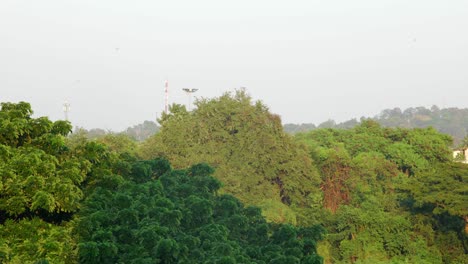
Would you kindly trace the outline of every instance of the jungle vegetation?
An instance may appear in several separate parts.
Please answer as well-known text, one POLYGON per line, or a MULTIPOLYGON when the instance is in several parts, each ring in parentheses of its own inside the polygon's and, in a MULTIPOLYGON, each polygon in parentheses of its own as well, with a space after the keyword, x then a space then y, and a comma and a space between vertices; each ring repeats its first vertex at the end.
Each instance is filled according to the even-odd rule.
POLYGON ((197 100, 194 111, 187 111, 184 106, 175 104, 159 118, 160 132, 141 142, 129 135, 108 133, 92 139, 85 131, 73 133, 71 123, 64 121, 52 121, 45 117, 33 118, 29 103, 2 103, 0 113, 0 263, 466 263, 468 248, 468 165, 454 161, 451 152, 453 138, 432 128, 386 127, 373 120, 364 119, 348 129, 324 128, 291 135, 284 130, 279 116, 272 114, 262 102, 254 102, 244 89, 215 98, 197 100))

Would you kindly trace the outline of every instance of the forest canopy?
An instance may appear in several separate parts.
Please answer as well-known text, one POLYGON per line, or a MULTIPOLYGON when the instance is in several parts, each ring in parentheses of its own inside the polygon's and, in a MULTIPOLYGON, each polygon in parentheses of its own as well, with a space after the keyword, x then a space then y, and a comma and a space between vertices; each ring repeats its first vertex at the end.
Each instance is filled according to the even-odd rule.
POLYGON ((141 143, 133 136, 109 133, 90 138, 86 131, 70 134, 72 126, 68 121, 52 121, 45 117, 35 118, 29 103, 1 103, 0 115, 0 263, 328 263, 465 263, 468 251, 468 165, 453 159, 451 150, 453 138, 432 128, 386 127, 373 120, 364 120, 347 129, 321 128, 291 136, 284 131, 279 116, 271 113, 263 103, 254 101, 243 89, 211 99, 199 99, 193 112, 180 105, 171 105, 170 112, 160 117, 161 131, 141 143))
POLYGON ((132 154, 132 145, 116 143, 127 139, 112 137, 101 142, 89 141, 86 137, 66 138, 71 130, 71 125, 64 121, 53 122, 44 117, 33 118, 30 104, 22 102, 18 104, 4 103, 0 112, 1 174, 0 191, 0 263, 177 263, 181 261, 187 263, 322 263, 322 258, 316 254, 317 241, 322 238, 324 231, 321 226, 298 227, 267 222, 258 208, 244 205, 235 197, 217 192, 222 184, 211 175, 215 170, 206 164, 193 165, 183 170, 173 170, 169 162, 164 159, 143 160, 132 154))

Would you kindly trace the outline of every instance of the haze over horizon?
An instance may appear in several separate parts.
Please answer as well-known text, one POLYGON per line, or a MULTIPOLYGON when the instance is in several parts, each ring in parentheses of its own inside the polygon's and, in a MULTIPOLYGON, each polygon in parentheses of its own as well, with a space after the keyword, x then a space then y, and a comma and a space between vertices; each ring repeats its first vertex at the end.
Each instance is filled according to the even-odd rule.
POLYGON ((468 108, 468 36, 465 32, 468 27, 468 1, 415 0, 297 1, 245 1, 226 2, 210 0, 190 1, 140 1, 131 3, 127 1, 55 0, 32 1, 20 0, 1 0, 0 8, 0 101, 26 101, 31 103, 36 116, 49 116, 52 120, 63 119, 62 105, 66 99, 71 103, 70 120, 74 126, 109 129, 119 131, 147 120, 153 120, 164 110, 164 79, 170 80, 170 102, 187 104, 188 99, 181 88, 199 88, 196 97, 216 97, 243 86, 254 99, 263 101, 272 112, 280 115, 284 123, 320 123, 332 118, 338 122, 363 116, 374 116, 384 109, 398 107, 403 108, 436 105, 441 108, 451 107, 468 108))

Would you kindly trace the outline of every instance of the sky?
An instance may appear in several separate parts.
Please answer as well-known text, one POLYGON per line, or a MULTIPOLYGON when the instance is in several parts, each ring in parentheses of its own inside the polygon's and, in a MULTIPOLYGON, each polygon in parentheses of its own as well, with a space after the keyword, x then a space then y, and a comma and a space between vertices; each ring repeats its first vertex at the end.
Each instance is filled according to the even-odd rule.
POLYGON ((290 0, 239 0, 233 1, 211 0, 184 1, 138 0, 133 1, 113 0, 0 0, 0 102, 26 101, 31 103, 36 116, 48 116, 53 120, 64 119, 63 104, 67 100, 71 106, 69 118, 74 126, 119 131, 147 120, 154 120, 164 109, 164 79, 169 81, 170 103, 188 104, 189 100, 181 88, 197 88, 194 97, 213 98, 243 86, 255 100, 261 100, 286 123, 320 123, 332 118, 338 122, 363 116, 374 116, 384 109, 398 107, 402 109, 420 106, 468 108, 468 0, 290 0))

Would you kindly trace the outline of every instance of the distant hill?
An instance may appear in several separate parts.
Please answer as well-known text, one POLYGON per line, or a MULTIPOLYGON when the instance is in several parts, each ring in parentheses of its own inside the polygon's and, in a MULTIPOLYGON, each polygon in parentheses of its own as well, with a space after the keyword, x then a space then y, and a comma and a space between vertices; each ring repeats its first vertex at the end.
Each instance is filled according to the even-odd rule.
POLYGON ((128 128, 124 131, 122 133, 126 134, 133 139, 137 141, 143 141, 150 137, 158 132, 159 132, 160 128, 155 122, 151 121, 145 121, 142 123, 128 128))
POLYGON ((89 130, 87 130, 81 127, 75 127, 73 134, 76 135, 80 134, 84 135, 87 139, 96 139, 101 138, 107 135, 114 134, 123 134, 136 141, 143 141, 160 131, 160 128, 155 122, 151 121, 144 121, 143 123, 130 127, 129 127, 123 131, 119 132, 115 132, 110 130, 106 130, 98 128, 94 128, 89 130))
POLYGON ((440 109, 436 106, 433 106, 429 109, 424 107, 408 108, 403 111, 399 108, 389 109, 384 110, 378 115, 369 118, 361 117, 359 122, 356 118, 338 124, 332 120, 325 121, 317 126, 311 123, 307 124, 284 124, 285 131, 292 134, 302 132, 310 131, 319 128, 337 128, 348 129, 360 124, 362 120, 369 119, 373 119, 383 126, 388 127, 417 128, 421 128, 432 127, 443 133, 451 135, 454 139, 454 146, 460 144, 464 137, 468 136, 468 108, 448 108, 440 109))

